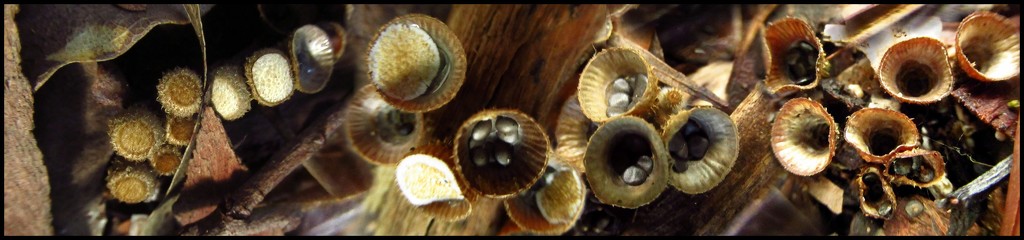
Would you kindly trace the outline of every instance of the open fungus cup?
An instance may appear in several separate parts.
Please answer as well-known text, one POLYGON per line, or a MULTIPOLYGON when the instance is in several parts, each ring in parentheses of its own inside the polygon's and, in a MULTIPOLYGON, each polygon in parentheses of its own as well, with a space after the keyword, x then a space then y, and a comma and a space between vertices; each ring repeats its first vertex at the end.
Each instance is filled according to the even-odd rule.
POLYGON ((855 148, 860 156, 867 162, 882 164, 887 163, 895 154, 918 147, 919 133, 914 123, 904 114, 892 110, 877 108, 865 108, 852 114, 847 121, 844 133, 845 141, 855 148))
POLYGON ((885 173, 893 184, 900 185, 908 185, 920 188, 926 188, 938 184, 945 176, 945 169, 944 160, 939 152, 920 149, 913 150, 896 154, 894 158, 885 165, 885 173))
POLYGON ((527 115, 516 110, 497 109, 499 110, 484 110, 473 115, 461 125, 455 137, 456 171, 464 177, 468 183, 469 187, 488 197, 504 198, 526 190, 540 178, 548 162, 547 154, 550 149, 549 140, 540 125, 527 115))
POLYGON ((765 82, 771 92, 808 90, 817 86, 819 81, 829 75, 828 68, 828 63, 822 46, 811 27, 805 21, 795 18, 785 18, 769 25, 765 31, 765 44, 769 54, 767 69, 767 77, 765 82))
POLYGON ((654 126, 640 118, 631 116, 619 116, 612 119, 597 129, 591 139, 584 157, 584 163, 587 170, 586 177, 590 187, 594 194, 602 203, 625 208, 636 208, 650 203, 663 191, 667 184, 667 174, 669 174, 669 157, 661 138, 654 126))
POLYGON ((627 48, 609 48, 598 53, 589 61, 581 74, 578 89, 578 99, 584 114, 593 121, 601 123, 606 122, 613 117, 624 115, 642 116, 651 110, 658 93, 658 80, 652 72, 652 68, 637 49, 627 48))
POLYGON ((671 168, 668 172, 668 183, 684 193, 693 194, 700 194, 712 189, 725 179, 731 170, 739 154, 738 133, 730 116, 712 107, 700 106, 689 110, 680 112, 672 116, 663 130, 661 137, 666 150, 671 168))
POLYGON ((955 40, 956 55, 960 67, 966 74, 975 79, 988 82, 995 81, 1001 81, 1018 78, 1020 70, 1020 50, 1019 27, 1004 17, 995 13, 982 11, 974 13, 963 19, 958 28, 955 40))
POLYGON ((946 55, 946 47, 937 39, 925 37, 919 37, 906 40, 895 44, 886 51, 881 61, 878 73, 880 84, 887 93, 902 102, 916 104, 924 104, 937 102, 950 94, 954 81, 946 55))
MULTIPOLYGON (((339 26, 332 28, 341 31, 341 38, 334 38, 324 29, 317 25, 309 24, 296 29, 292 34, 290 43, 288 48, 290 56, 292 70, 295 75, 294 81, 295 90, 305 93, 314 93, 318 92, 324 88, 330 79, 334 64, 336 62, 335 51, 344 49, 336 49, 334 41, 341 41, 342 47, 344 43, 344 29, 339 26)), ((328 27, 338 25, 334 23, 329 23, 328 27)))
POLYGON ((383 99, 397 108, 411 112, 424 112, 439 108, 454 98, 464 81, 466 68, 466 57, 460 41, 444 23, 432 17, 420 14, 410 14, 395 18, 380 28, 371 41, 367 57, 369 78, 383 99))
POLYGON ((788 101, 777 114, 771 130, 772 140, 771 146, 778 161, 787 171, 800 176, 811 176, 823 171, 830 162, 835 153, 838 136, 838 128, 832 117, 820 103, 806 98, 797 98, 788 101))
POLYGON ((872 218, 881 219, 889 219, 897 207, 895 195, 889 182, 881 170, 877 167, 873 165, 869 165, 861 169, 861 170, 855 181, 859 190, 860 202, 860 208, 865 215, 872 218))
POLYGON ((359 90, 348 104, 345 115, 346 122, 345 133, 353 147, 360 156, 374 164, 389 165, 397 164, 411 150, 421 144, 426 135, 425 124, 421 113, 408 113, 393 107, 382 99, 374 92, 374 88, 368 85, 359 90))
POLYGON ((574 95, 568 99, 562 109, 559 115, 555 131, 555 135, 557 140, 556 153, 560 159, 582 173, 586 171, 583 165, 583 157, 586 151, 587 145, 592 134, 597 129, 598 125, 586 117, 583 113, 577 99, 574 95))

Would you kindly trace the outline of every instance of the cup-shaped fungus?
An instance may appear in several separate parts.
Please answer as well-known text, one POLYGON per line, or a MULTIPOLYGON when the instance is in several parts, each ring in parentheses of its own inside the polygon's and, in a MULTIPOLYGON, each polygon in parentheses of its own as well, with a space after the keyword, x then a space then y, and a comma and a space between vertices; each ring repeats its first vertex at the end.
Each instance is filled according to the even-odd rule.
POLYGON ((152 199, 157 191, 157 182, 156 175, 150 167, 144 163, 132 161, 126 161, 116 157, 111 162, 107 173, 106 182, 106 186, 111 195, 116 199, 122 202, 130 204, 138 203, 152 199))
POLYGON ((863 159, 868 162, 884 164, 890 160, 895 154, 912 149, 918 146, 919 133, 914 123, 906 115, 892 110, 876 108, 865 108, 853 113, 847 120, 844 132, 845 140, 854 147, 863 159))
POLYGON ((669 156, 661 139, 654 126, 640 118, 631 116, 620 116, 611 119, 596 130, 589 143, 584 158, 584 163, 587 170, 586 177, 594 194, 602 203, 625 208, 636 208, 647 204, 654 200, 664 189, 667 185, 668 161, 669 156))
POLYGON ((170 144, 180 146, 187 146, 191 140, 195 125, 195 120, 191 116, 182 118, 172 116, 168 116, 165 122, 166 141, 170 144))
POLYGON ((455 138, 456 171, 464 177, 471 188, 489 197, 503 198, 524 191, 535 183, 541 176, 547 164, 547 153, 550 149, 549 140, 540 125, 527 115, 516 110, 484 110, 473 115, 460 126, 455 138))
POLYGON ((578 87, 578 99, 584 114, 594 122, 607 122, 610 118, 622 115, 629 115, 642 116, 649 111, 658 94, 658 81, 654 75, 651 67, 638 50, 630 48, 612 48, 603 50, 597 54, 589 61, 581 74, 578 87))
POLYGON ((324 31, 327 35, 331 45, 333 56, 335 62, 339 61, 343 55, 347 42, 346 38, 347 32, 342 25, 336 22, 323 22, 316 25, 324 31))
POLYGON ((825 57, 823 47, 810 26, 802 20, 794 18, 785 18, 769 25, 765 31, 765 42, 769 58, 767 70, 766 84, 771 92, 806 90, 816 87, 819 81, 828 75, 828 62, 825 57))
POLYGON ((668 173, 668 183, 680 191, 690 194, 697 194, 705 192, 717 186, 730 172, 738 156, 739 151, 738 140, 738 133, 732 120, 728 115, 714 108, 702 106, 686 111, 682 111, 672 116, 663 128, 662 141, 667 150, 671 169, 668 173))
POLYGON ((241 117, 250 110, 250 104, 252 97, 248 88, 246 82, 242 68, 236 65, 222 65, 214 70, 212 78, 211 101, 214 109, 223 119, 228 121, 235 120, 241 117))
POLYGON ((938 39, 925 37, 919 37, 906 40, 895 44, 886 51, 881 61, 878 74, 880 83, 884 90, 899 101, 914 104, 924 104, 936 102, 949 95, 952 89, 954 81, 946 55, 946 49, 938 39))
POLYGON ((149 158, 155 153, 157 148, 165 142, 164 129, 158 117, 141 105, 135 105, 119 113, 110 119, 108 123, 108 133, 114 150, 117 155, 121 156, 130 161, 143 161, 149 158))
POLYGON ((318 92, 324 88, 329 80, 336 60, 331 36, 322 28, 316 25, 311 24, 307 24, 295 30, 292 35, 289 48, 292 70, 295 74, 294 89, 304 93, 314 93, 318 92))
POLYGON ((411 150, 420 144, 425 135, 425 126, 421 113, 411 113, 400 110, 385 102, 374 90, 373 86, 368 85, 359 90, 350 101, 346 110, 346 120, 345 133, 357 153, 369 161, 376 164, 392 165, 397 163, 411 150))
POLYGON ((525 230, 540 234, 561 234, 570 229, 581 215, 586 197, 582 178, 578 172, 571 168, 562 168, 549 166, 542 177, 529 190, 522 192, 511 198, 505 200, 504 205, 510 219, 525 230))
POLYGON ((889 219, 892 215, 897 203, 893 190, 889 183, 877 166, 870 165, 862 168, 860 173, 857 177, 855 181, 859 189, 860 199, 860 207, 862 211, 866 216, 878 219, 889 219))
POLYGON ((177 146, 166 144, 161 146, 150 160, 150 163, 156 173, 162 176, 172 176, 178 168, 181 162, 182 154, 181 150, 177 146))
POLYGON ((683 110, 687 103, 686 100, 687 94, 680 90, 675 88, 668 87, 666 88, 662 88, 657 97, 651 115, 652 121, 660 126, 665 126, 668 122, 670 117, 683 110))
POLYGON ((294 91, 294 77, 291 65, 286 53, 275 48, 267 48, 256 52, 246 60, 245 69, 245 75, 253 96, 261 105, 272 107, 277 105, 285 101, 291 97, 294 91))
POLYGON ((179 117, 189 117, 198 112, 200 106, 202 89, 199 76, 192 70, 185 68, 175 68, 175 69, 165 72, 158 82, 157 89, 157 99, 161 104, 165 112, 171 115, 179 117))
POLYGON ((791 173, 803 176, 810 176, 822 172, 831 161, 836 149, 838 134, 838 128, 832 117, 820 103, 806 98, 797 98, 788 101, 778 113, 772 126, 772 148, 777 159, 784 168, 791 173))
POLYGON ((398 164, 395 175, 399 188, 408 201, 413 205, 435 218, 444 221, 454 221, 463 219, 471 213, 472 205, 476 198, 476 193, 469 191, 464 180, 453 173, 454 160, 449 148, 440 144, 423 145, 413 151, 398 164))
POLYGON ((587 147, 590 137, 597 128, 598 125, 586 117, 581 110, 578 100, 575 96, 571 96, 563 106, 559 115, 555 131, 555 135, 557 139, 557 146, 555 151, 564 162, 573 167, 578 171, 585 172, 583 165, 583 157, 587 147))
POLYGON ((920 188, 926 188, 938 184, 945 176, 945 169, 944 160, 939 152, 920 149, 913 150, 896 154, 892 160, 886 164, 886 173, 892 183, 899 185, 909 185, 920 188))
POLYGON ((1018 77, 1020 70, 1020 50, 1019 27, 1007 19, 997 14, 983 11, 974 13, 963 19, 957 31, 955 42, 957 59, 961 69, 974 79, 985 81, 1001 81, 1018 77))
POLYGON ((443 22, 429 16, 418 14, 410 14, 395 18, 380 28, 372 40, 367 58, 369 78, 383 99, 401 110, 413 112, 423 112, 439 108, 454 98, 465 79, 466 58, 460 41, 443 22))

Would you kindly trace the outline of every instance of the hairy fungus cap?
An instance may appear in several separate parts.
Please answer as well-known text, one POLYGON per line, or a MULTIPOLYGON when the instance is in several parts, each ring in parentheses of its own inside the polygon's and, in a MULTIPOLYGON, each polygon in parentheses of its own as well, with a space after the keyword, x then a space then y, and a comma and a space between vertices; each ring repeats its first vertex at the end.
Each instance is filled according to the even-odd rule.
POLYGON ((252 97, 247 86, 242 67, 231 65, 223 65, 214 70, 212 82, 211 99, 214 110, 225 120, 229 121, 238 119, 250 110, 250 104, 252 97))
POLYGON ((158 117, 141 105, 136 105, 119 113, 110 119, 108 123, 108 132, 114 151, 120 156, 132 161, 143 161, 151 157, 158 147, 165 142, 163 127, 158 117))
POLYGON ((186 117, 191 116, 198 112, 201 101, 201 89, 200 77, 192 70, 185 68, 175 68, 175 69, 165 72, 158 82, 157 89, 157 99, 161 104, 165 112, 171 115, 179 117, 186 117))
POLYGON ((147 165, 138 162, 122 161, 116 158, 111 164, 108 170, 106 181, 107 188, 112 196, 116 199, 124 203, 133 204, 142 202, 152 198, 157 187, 156 176, 152 169, 147 165))
POLYGON ((187 146, 191 140, 195 126, 195 120, 191 117, 178 118, 178 117, 168 116, 165 123, 166 139, 167 143, 180 146, 187 146))
POLYGON ((181 149, 173 145, 169 145, 165 144, 158 149, 158 150, 150 160, 151 165, 156 173, 162 176, 170 176, 174 174, 178 168, 181 162, 182 154, 181 149))

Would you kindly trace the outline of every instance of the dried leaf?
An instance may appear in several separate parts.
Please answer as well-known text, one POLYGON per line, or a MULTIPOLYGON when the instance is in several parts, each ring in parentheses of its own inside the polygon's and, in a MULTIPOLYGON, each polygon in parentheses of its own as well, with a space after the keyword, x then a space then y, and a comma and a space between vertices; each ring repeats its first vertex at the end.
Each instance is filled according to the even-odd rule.
POLYGON ((755 14, 742 31, 743 36, 738 43, 737 52, 733 54, 735 58, 732 70, 729 76, 729 83, 727 84, 728 102, 730 106, 738 106, 749 94, 753 90, 754 86, 764 78, 766 52, 763 48, 763 33, 764 22, 779 5, 775 5, 759 6, 756 9, 755 14))
POLYGON ((880 32, 884 29, 906 17, 907 16, 924 6, 919 4, 914 5, 912 4, 901 5, 893 4, 881 4, 858 8, 854 6, 848 10, 853 10, 850 15, 844 16, 844 24, 842 30, 834 32, 826 31, 831 36, 831 40, 856 45, 863 42, 880 32))
POLYGON ((30 84, 21 71, 20 42, 18 29, 14 22, 19 6, 4 4, 4 150, 4 235, 53 235, 54 231, 51 222, 51 206, 49 181, 40 150, 32 133, 33 123, 33 97, 30 84))
POLYGON ((138 236, 147 236, 170 235, 174 234, 175 221, 172 209, 174 204, 177 202, 179 195, 174 195, 167 198, 154 210, 148 215, 147 220, 143 226, 141 226, 138 232, 138 236))
POLYGON ((181 225, 187 225, 205 217, 216 210, 217 206, 223 199, 224 194, 232 192, 248 175, 247 170, 241 163, 234 151, 221 122, 220 118, 215 115, 214 110, 208 106, 203 112, 203 118, 200 131, 196 136, 196 149, 194 155, 194 161, 189 165, 186 179, 181 194, 181 198, 174 205, 173 210, 175 217, 181 225))
MULTIPOLYGON (((196 4, 185 4, 183 6, 196 33, 202 54, 202 58, 203 74, 201 74, 203 94, 200 98, 205 100, 201 102, 200 109, 204 109, 208 103, 209 95, 209 88, 207 83, 208 71, 208 67, 205 36, 203 32, 201 17, 201 7, 196 4)), ((191 157, 195 148, 195 140, 191 139, 183 155, 179 165, 172 178, 172 180, 166 192, 167 195, 174 190, 180 183, 183 179, 187 168, 191 161, 191 157)), ((196 136, 201 126, 197 123, 194 127, 192 136, 196 136)), ((202 122, 203 115, 197 115, 193 122, 202 122)))
MULTIPOLYGON (((180 5, 148 5, 145 11, 127 11, 111 4, 82 5, 78 4, 64 4, 60 5, 25 5, 17 20, 20 28, 26 30, 20 35, 24 40, 25 51, 23 52, 25 72, 36 91, 62 66, 76 62, 89 62, 110 60, 122 54, 156 25, 165 24, 182 24, 187 23, 186 15, 180 5)), ((203 7, 204 11, 213 7, 208 5, 203 7)))
POLYGON ((981 120, 1003 133, 1009 135, 1015 135, 1014 124, 1018 122, 1019 118, 1019 113, 1013 111, 1008 105, 1009 100, 1019 100, 1019 81, 1008 81, 988 83, 984 83, 974 80, 968 80, 966 83, 957 85, 951 93, 961 103, 981 120))
POLYGON ((123 110, 122 105, 127 93, 124 78, 114 64, 93 62, 72 64, 56 72, 52 78, 53 84, 36 92, 36 127, 35 134, 49 171, 52 200, 54 204, 54 226, 57 234, 82 235, 101 235, 106 220, 102 195, 106 189, 104 178, 113 151, 107 131, 108 120, 115 114, 123 110))
MULTIPOLYGON (((689 76, 697 84, 703 86, 715 95, 716 95, 722 99, 729 99, 727 92, 727 85, 729 81, 729 73, 733 71, 733 62, 719 61, 715 61, 709 63, 689 76)), ((711 106, 713 105, 711 103, 701 99, 691 99, 688 94, 684 99, 689 99, 683 101, 690 103, 690 106, 702 105, 711 106)))

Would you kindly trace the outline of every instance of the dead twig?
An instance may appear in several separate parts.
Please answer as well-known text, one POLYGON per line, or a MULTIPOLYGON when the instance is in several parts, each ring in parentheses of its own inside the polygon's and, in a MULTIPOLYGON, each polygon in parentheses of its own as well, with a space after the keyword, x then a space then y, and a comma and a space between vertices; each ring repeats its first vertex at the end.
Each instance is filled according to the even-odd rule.
POLYGON ((272 189, 297 167, 303 162, 315 155, 327 139, 333 136, 342 124, 344 115, 343 111, 345 103, 340 101, 328 109, 325 114, 318 118, 315 122, 305 129, 291 142, 272 156, 270 160, 229 197, 218 206, 219 211, 192 225, 184 227, 184 233, 190 234, 209 235, 222 234, 225 227, 248 219, 256 205, 260 203, 272 189))

